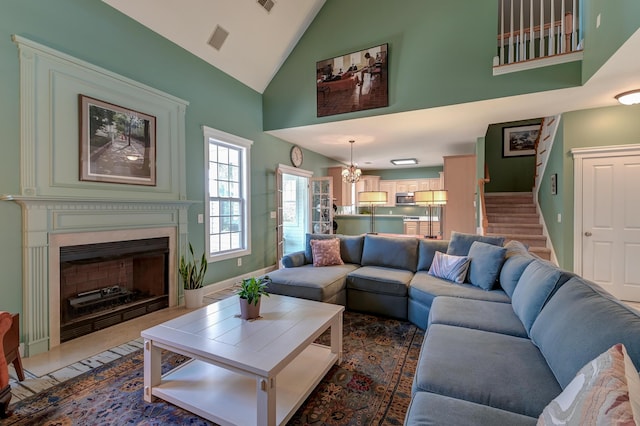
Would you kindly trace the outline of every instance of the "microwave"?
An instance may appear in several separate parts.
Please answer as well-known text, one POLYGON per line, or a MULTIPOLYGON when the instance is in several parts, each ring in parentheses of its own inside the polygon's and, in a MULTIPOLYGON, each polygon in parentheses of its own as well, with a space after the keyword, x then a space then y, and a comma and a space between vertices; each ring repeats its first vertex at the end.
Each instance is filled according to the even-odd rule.
POLYGON ((396 193, 396 197, 395 204, 397 206, 403 206, 416 205, 415 202, 414 193, 412 192, 407 192, 403 193, 396 193))

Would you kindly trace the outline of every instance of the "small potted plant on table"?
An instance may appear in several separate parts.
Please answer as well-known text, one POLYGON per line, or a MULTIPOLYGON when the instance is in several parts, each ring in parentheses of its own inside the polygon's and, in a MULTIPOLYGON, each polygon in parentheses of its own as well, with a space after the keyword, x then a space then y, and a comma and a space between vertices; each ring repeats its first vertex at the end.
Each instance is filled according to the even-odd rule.
POLYGON ((203 281, 208 265, 204 252, 200 260, 196 259, 192 245, 189 242, 189 249, 187 255, 184 254, 180 256, 179 271, 183 284, 185 300, 185 304, 187 308, 196 308, 202 306, 202 294, 201 290, 203 286, 203 281))
POLYGON ((241 314, 241 319, 257 319, 260 315, 260 303, 262 295, 269 297, 267 286, 271 281, 268 276, 258 277, 259 278, 254 277, 243 279, 238 294, 240 302, 241 314))

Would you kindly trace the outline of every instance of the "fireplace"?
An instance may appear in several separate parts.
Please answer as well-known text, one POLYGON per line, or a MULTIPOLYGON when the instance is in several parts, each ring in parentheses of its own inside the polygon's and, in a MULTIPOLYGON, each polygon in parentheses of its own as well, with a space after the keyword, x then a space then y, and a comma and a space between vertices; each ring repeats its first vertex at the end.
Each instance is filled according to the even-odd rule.
POLYGON ((146 314, 169 306, 169 237, 154 238, 86 244, 60 247, 60 341, 64 342, 72 339, 146 314))

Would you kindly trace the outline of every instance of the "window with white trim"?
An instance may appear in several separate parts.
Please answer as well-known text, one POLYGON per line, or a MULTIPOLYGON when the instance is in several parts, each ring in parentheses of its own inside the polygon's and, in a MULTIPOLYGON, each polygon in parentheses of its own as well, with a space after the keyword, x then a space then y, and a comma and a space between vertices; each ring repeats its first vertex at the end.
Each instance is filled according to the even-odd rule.
POLYGON ((253 142, 243 138, 214 129, 203 126, 205 146, 205 166, 207 173, 205 188, 205 199, 207 204, 205 211, 207 216, 206 227, 206 241, 208 257, 210 261, 222 260, 251 254, 250 243, 250 222, 249 218, 250 206, 250 149, 253 142))

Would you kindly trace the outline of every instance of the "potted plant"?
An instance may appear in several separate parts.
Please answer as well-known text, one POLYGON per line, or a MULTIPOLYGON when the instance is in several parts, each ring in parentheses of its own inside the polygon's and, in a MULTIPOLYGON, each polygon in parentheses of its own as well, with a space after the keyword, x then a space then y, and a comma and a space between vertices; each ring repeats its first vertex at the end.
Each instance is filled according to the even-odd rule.
POLYGON ((192 245, 189 242, 189 251, 185 254, 181 255, 179 265, 179 271, 183 284, 186 308, 196 308, 202 306, 202 294, 201 290, 203 286, 203 281, 208 265, 204 252, 200 260, 196 259, 192 245))
POLYGON ((260 303, 262 295, 269 297, 267 287, 271 280, 266 274, 265 276, 256 278, 256 277, 247 278, 243 279, 240 288, 237 293, 240 301, 241 314, 241 318, 246 319, 254 319, 260 317, 260 303))

